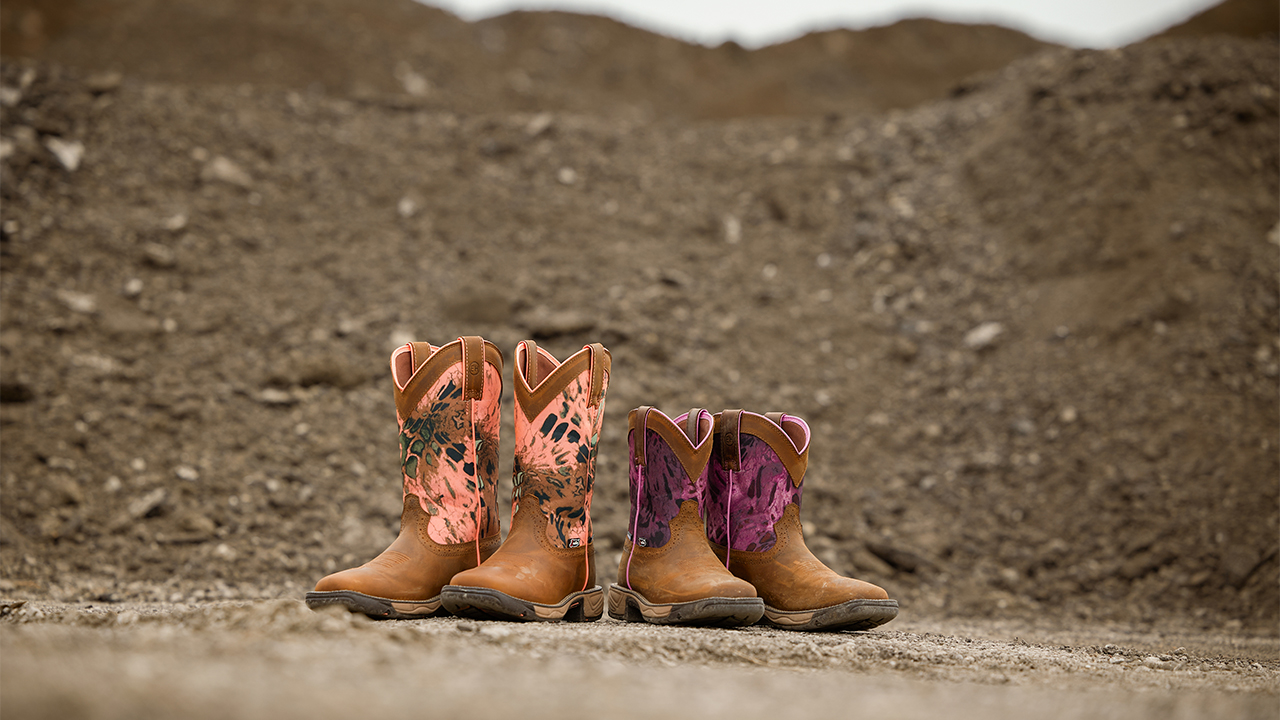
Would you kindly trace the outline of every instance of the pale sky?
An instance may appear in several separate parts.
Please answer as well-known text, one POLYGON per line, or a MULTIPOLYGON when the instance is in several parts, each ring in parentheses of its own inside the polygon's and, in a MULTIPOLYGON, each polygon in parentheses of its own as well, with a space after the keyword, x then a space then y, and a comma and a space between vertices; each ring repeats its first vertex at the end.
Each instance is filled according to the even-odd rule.
POLYGON ((608 16, 649 30, 712 46, 731 38, 750 49, 790 39, 809 31, 842 27, 855 29, 887 24, 906 17, 928 17, 966 23, 990 22, 1020 30, 1040 39, 1080 47, 1101 48, 1121 46, 1143 38, 1216 4, 1220 0, 1073 0, 1054 2, 1043 0, 736 0, 731 2, 724 0, 426 0, 426 4, 442 7, 470 21, 521 9, 555 9, 608 16))

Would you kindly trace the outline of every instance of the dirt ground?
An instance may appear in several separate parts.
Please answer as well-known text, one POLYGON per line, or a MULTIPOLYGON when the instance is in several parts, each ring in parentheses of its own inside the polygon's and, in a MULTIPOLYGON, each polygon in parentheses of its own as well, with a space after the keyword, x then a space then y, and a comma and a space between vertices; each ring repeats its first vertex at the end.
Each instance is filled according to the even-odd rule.
MULTIPOLYGON (((911 717, 946 706, 1007 717, 1028 703, 1053 716, 1273 716, 1280 630, 1280 68, 1276 38, 1179 33, 1110 52, 1055 48, 1003 30, 918 21, 872 31, 816 34, 775 49, 700 48, 595 18, 519 13, 473 25, 414 3, 295 3, 128 1, 91 14, 75 3, 31 17, 28 4, 7 2, 0 94, 0 600, 25 604, 0 618, 2 705, 35 716, 213 715, 228 687, 243 685, 241 713, 335 715, 378 701, 403 712, 428 695, 448 709, 469 709, 491 663, 515 693, 484 697, 480 714, 496 714, 530 693, 547 714, 582 705, 625 717, 650 695, 672 711, 705 700, 707 713, 765 714, 789 701, 817 713, 861 701, 911 717), (378 624, 305 612, 297 602, 322 574, 368 560, 393 538, 401 504, 387 354, 409 338, 442 342, 481 333, 509 353, 526 336, 560 356, 602 340, 614 358, 593 512, 600 567, 613 566, 626 528, 625 417, 629 408, 651 403, 674 415, 695 405, 798 413, 814 428, 803 513, 808 544, 834 569, 880 584, 903 604, 900 619, 873 633, 822 636, 596 626, 549 628, 434 621, 378 624), (532 659, 562 680, 520 672, 532 659), (980 67, 951 61, 984 46, 980 67)), ((512 447, 509 385, 501 443, 507 469, 512 447)))
POLYGON ((1274 718, 1280 678, 1280 647, 1274 639, 1227 639, 1220 633, 1138 632, 1129 627, 1083 626, 1067 629, 997 621, 937 623, 908 618, 874 632, 809 634, 759 628, 728 630, 660 627, 607 620, 588 625, 486 623, 454 619, 374 622, 342 611, 315 614, 295 599, 246 603, 82 605, 39 604, 16 609, 2 629, 6 652, 0 657, 0 683, 6 715, 25 718, 333 718, 371 715, 453 717, 689 717, 748 718, 862 716, 932 719, 945 707, 950 718, 1028 718, 1274 718))

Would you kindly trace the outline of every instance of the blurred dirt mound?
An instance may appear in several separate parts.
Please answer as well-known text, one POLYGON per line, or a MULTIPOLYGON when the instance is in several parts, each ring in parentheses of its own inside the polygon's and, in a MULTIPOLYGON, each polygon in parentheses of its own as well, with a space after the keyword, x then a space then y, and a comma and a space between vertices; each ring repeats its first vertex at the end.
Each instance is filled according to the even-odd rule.
MULTIPOLYGON (((1023 615, 1276 631, 1280 602, 1279 408, 1280 76, 1274 39, 1156 40, 1109 52, 1049 49, 956 87, 951 97, 903 111, 689 122, 643 120, 659 111, 541 112, 601 100, 605 61, 556 46, 554 26, 580 51, 597 30, 606 56, 617 33, 645 34, 603 20, 550 14, 504 17, 469 27, 481 54, 530 68, 489 112, 460 113, 432 99, 447 81, 375 44, 382 31, 350 31, 354 57, 384 57, 380 85, 360 90, 358 64, 340 66, 324 88, 254 82, 279 76, 244 60, 239 81, 190 81, 92 63, 79 70, 36 60, 5 61, 0 76, 0 493, 0 592, 23 597, 105 601, 297 596, 326 571, 368 560, 392 538, 401 504, 386 356, 398 342, 482 333, 507 351, 529 335, 562 358, 593 339, 610 346, 615 361, 593 513, 605 581, 626 528, 625 411, 640 404, 784 410, 807 418, 815 431, 804 510, 810 547, 831 566, 883 585, 919 616, 1023 615), (582 97, 559 84, 522 96, 522 90, 584 72, 582 97), (500 103, 526 96, 539 113, 500 103)), ((811 54, 843 52, 838 31, 757 52, 790 67, 821 67, 811 54)), ((315 18, 316 32, 291 44, 243 33, 229 39, 320 59, 342 40, 315 18)), ((141 11, 194 13, 201 5, 115 4, 114 28, 141 11)), ((378 21, 404 29, 414 16, 456 21, 407 3, 378 21)), ((618 97, 666 89, 625 71, 618 97)), ((733 54, 657 38, 654 53, 733 54)), ((271 4, 279 28, 302 5, 271 4)), ((724 115, 764 111, 739 97, 724 115)), ((946 31, 940 24, 905 23, 917 33, 946 31)), ((437 52, 426 24, 418 53, 437 52)), ((508 402, 502 456, 513 444, 508 402)))
POLYGON ((463 112, 565 110, 600 114, 695 118, 864 112, 906 107, 943 96, 957 82, 1049 46, 1013 30, 914 19, 872 30, 817 32, 787 43, 751 52, 731 44, 712 49, 653 34, 605 18, 558 12, 517 12, 473 24, 409 0, 285 0, 265 3, 252 0, 121 0, 104 4, 67 2, 51 5, 18 0, 6 4, 2 20, 4 52, 93 70, 116 71, 153 81, 308 88, 365 98, 407 96, 414 105, 463 112))
POLYGON ((1250 38, 1276 37, 1280 32, 1280 5, 1270 0, 1226 0, 1220 4, 1201 12, 1184 22, 1155 35, 1152 39, 1186 38, 1213 35, 1226 35, 1250 38))

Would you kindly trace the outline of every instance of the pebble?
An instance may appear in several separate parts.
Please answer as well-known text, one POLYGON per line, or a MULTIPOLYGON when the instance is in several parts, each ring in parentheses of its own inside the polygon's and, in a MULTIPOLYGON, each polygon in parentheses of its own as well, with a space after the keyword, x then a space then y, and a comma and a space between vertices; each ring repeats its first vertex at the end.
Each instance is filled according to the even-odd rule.
POLYGON ((413 199, 407 197, 403 197, 398 201, 397 208, 397 212, 400 217, 406 219, 413 217, 417 211, 417 206, 413 199))
POLYGON ((723 219, 724 233, 725 240, 729 244, 738 244, 742 238, 742 230, 741 223, 734 215, 725 215, 723 219))
POLYGON ((224 156, 217 156, 208 162, 201 171, 200 178, 206 182, 219 182, 247 189, 254 183, 251 176, 237 164, 224 156))
POLYGON ((194 468, 186 465, 182 465, 175 468, 174 472, 175 476, 182 480, 192 482, 199 480, 199 472, 194 468))
POLYGON ((123 80, 123 75, 117 71, 107 71, 91 74, 85 81, 85 87, 91 92, 97 94, 101 94, 113 91, 119 88, 123 80))
POLYGON ((981 350, 993 346, 997 338, 1004 333, 1005 329, 1003 325, 997 322, 985 322, 975 327, 966 333, 963 340, 965 346, 974 350, 981 350))
POLYGON ((143 248, 143 259, 147 264, 157 268, 170 268, 176 266, 176 255, 172 249, 164 245, 157 243, 147 243, 143 248))
POLYGON ((299 400, 294 394, 287 391, 276 388, 264 388, 254 397, 259 402, 266 405, 278 405, 283 406, 296 404, 299 400))
POLYGON ((97 310, 97 305, 95 295, 65 289, 57 291, 56 296, 66 307, 74 312, 85 314, 94 314, 97 310))
POLYGON ((536 115, 531 118, 525 128, 525 133, 531 138, 537 137, 552 128, 554 123, 554 116, 548 112, 544 112, 536 115))
POLYGON ((128 513, 131 519, 136 519, 144 517, 161 505, 167 497, 167 491, 163 488, 156 488, 145 495, 134 499, 128 506, 128 513))
POLYGON ((68 171, 73 172, 77 170, 81 163, 85 152, 85 148, 82 142, 71 140, 65 140, 52 136, 45 139, 44 145, 68 171))

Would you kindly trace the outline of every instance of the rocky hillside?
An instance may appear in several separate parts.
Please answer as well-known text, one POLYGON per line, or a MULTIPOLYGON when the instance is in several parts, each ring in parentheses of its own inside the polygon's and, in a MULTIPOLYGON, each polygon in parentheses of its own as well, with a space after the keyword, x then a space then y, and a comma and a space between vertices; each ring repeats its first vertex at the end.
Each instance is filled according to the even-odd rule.
MULTIPOLYGON (((1048 48, 908 109, 742 118, 743 110, 658 113, 640 89, 631 110, 592 106, 606 90, 548 84, 528 105, 463 106, 487 95, 422 61, 396 79, 394 57, 430 58, 433 44, 377 45, 374 15, 351 21, 345 46, 330 23, 284 23, 291 6, 203 2, 204 12, 295 33, 270 47, 331 59, 332 80, 258 70, 247 54, 236 81, 199 75, 194 39, 133 65, 93 61, 92 42, 65 45, 78 21, 38 50, 46 59, 5 60, 0 78, 0 434, 0 591, 13 596, 96 601, 298 595, 326 571, 370 558, 394 535, 399 505, 394 419, 385 361, 395 343, 482 333, 508 351, 528 335, 561 357, 596 339, 612 348, 615 366, 594 511, 602 569, 612 564, 625 528, 625 412, 646 403, 675 414, 695 405, 788 411, 808 418, 815 432, 804 510, 810 544, 832 566, 884 585, 920 616, 1016 615, 1274 629, 1280 607, 1277 294, 1280 195, 1277 44, 1273 39, 1162 39, 1107 53, 1048 48), (377 75, 363 59, 391 62, 377 75)), ((560 21, 645 36, 603 20, 544 14, 471 25, 478 54, 523 56, 560 21)), ((823 66, 807 52, 870 32, 821 35, 749 54, 792 67, 823 66)), ((140 7, 179 18, 197 5, 123 4, 94 28, 128 28, 140 7)), ((405 3, 377 20, 416 38, 410 18, 456 19, 405 3)), ((905 23, 892 31, 977 33, 936 23, 905 23)), ((228 43, 260 41, 209 24, 203 32, 228 43)), ((736 54, 653 39, 678 53, 736 54)))

